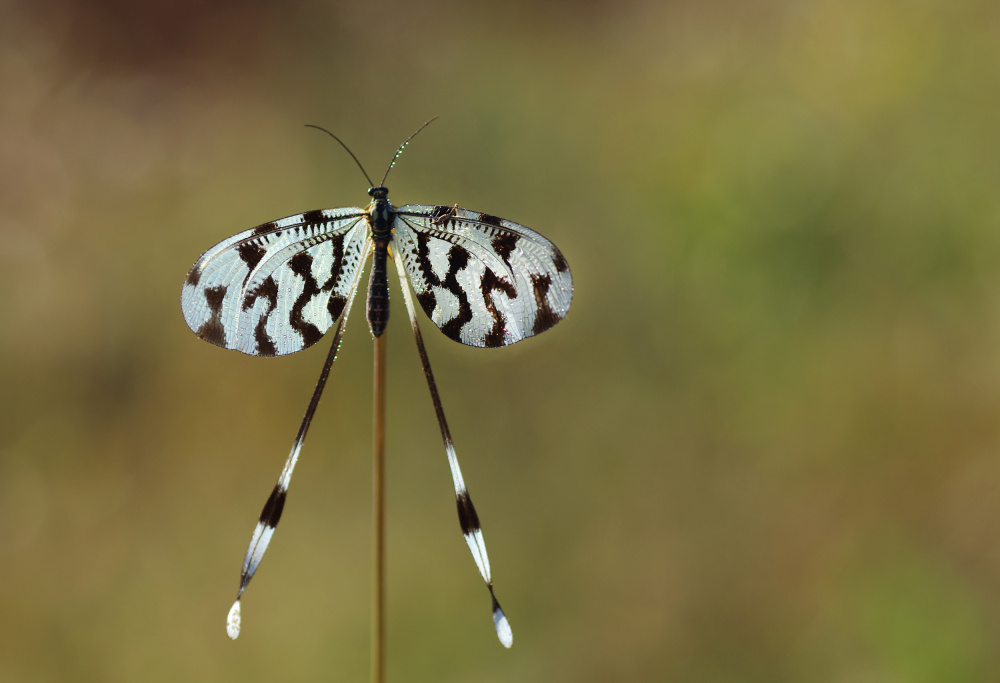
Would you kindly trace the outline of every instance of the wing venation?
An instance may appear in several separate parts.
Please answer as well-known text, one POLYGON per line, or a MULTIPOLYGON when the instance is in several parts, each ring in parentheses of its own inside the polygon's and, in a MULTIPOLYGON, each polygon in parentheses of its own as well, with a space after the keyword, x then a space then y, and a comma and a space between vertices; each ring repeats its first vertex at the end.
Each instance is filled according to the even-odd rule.
POLYGON ((457 207, 408 205, 397 209, 393 226, 394 240, 419 303, 432 322, 448 337, 471 346, 494 348, 511 344, 549 329, 567 314, 572 300, 572 276, 566 260, 552 242, 529 228, 498 217, 457 207))
POLYGON ((260 356, 283 355, 301 350, 317 342, 343 312, 356 273, 368 255, 368 226, 364 209, 353 207, 312 211, 273 221, 240 233, 212 247, 193 266, 184 284, 181 301, 185 321, 198 336, 218 346, 260 356))

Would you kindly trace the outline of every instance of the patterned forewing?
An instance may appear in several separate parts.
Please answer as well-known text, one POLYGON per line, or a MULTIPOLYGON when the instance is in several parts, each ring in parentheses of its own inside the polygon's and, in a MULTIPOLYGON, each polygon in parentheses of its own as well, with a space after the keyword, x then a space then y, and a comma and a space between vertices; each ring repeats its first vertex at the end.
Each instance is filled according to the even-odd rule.
POLYGON ((493 216, 455 207, 408 205, 395 210, 394 240, 419 303, 432 322, 448 337, 470 346, 495 347, 508 345, 539 333, 551 327, 567 314, 572 300, 572 277, 567 263, 555 245, 539 234, 521 225, 493 216))
POLYGON ((336 320, 345 306, 352 281, 367 254, 368 228, 363 209, 355 207, 307 212, 262 225, 234 236, 209 249, 193 266, 183 287, 181 300, 185 321, 198 336, 216 345, 253 355, 272 356, 295 352, 314 344, 336 320))

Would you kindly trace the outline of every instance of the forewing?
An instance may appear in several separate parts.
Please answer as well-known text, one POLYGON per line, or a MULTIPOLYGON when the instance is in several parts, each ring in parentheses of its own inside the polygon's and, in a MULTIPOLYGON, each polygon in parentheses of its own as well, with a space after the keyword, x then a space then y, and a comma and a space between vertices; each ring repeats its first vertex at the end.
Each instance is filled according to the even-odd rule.
POLYGON ((181 301, 185 321, 199 337, 219 346, 261 356, 283 355, 304 349, 318 341, 340 315, 346 303, 354 276, 369 253, 368 226, 363 209, 354 207, 313 211, 284 218, 238 234, 209 249, 193 266, 183 286, 181 301))
POLYGON ((408 205, 397 209, 393 227, 397 253, 402 256, 406 271, 419 303, 432 322, 448 337, 471 346, 494 348, 511 344, 549 329, 567 314, 572 298, 572 277, 567 262, 554 244, 533 230, 507 220, 457 207, 408 205))

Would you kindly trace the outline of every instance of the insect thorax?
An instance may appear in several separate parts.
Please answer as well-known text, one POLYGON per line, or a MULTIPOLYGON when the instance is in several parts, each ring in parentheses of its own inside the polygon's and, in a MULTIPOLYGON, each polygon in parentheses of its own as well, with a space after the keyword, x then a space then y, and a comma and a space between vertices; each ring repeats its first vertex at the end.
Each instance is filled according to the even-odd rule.
POLYGON ((377 243, 382 240, 388 240, 394 212, 392 207, 387 198, 388 188, 381 186, 369 188, 368 193, 374 198, 368 209, 368 218, 372 233, 373 241, 377 243))

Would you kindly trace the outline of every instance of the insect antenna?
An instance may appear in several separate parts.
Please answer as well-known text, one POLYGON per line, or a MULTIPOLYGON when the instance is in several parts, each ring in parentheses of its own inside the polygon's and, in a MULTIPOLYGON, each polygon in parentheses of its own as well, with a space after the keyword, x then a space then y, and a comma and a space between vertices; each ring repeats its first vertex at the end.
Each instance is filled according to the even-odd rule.
POLYGON ((339 139, 338 137, 328 130, 317 125, 309 124, 305 124, 305 126, 319 130, 328 134, 340 144, 350 155, 355 161, 368 181, 370 187, 374 187, 374 184, 357 158, 344 142, 339 139))
POLYGON ((384 186, 386 178, 396 162, 396 161, 410 141, 422 130, 439 117, 436 115, 424 123, 401 144, 389 165, 381 182, 381 185, 384 186))

